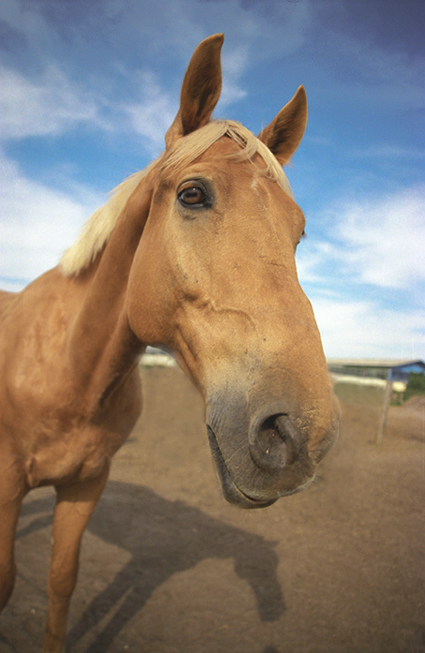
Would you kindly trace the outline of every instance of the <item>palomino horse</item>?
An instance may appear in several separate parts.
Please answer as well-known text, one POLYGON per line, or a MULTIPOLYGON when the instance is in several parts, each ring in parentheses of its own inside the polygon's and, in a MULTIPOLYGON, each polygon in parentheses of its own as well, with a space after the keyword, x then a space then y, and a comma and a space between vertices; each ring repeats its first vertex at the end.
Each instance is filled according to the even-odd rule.
POLYGON ((130 434, 142 408, 138 364, 146 345, 159 345, 172 351, 205 399, 208 438, 226 499, 245 508, 263 507, 310 484, 315 468, 336 437, 338 417, 320 338, 311 307, 298 283, 294 254, 304 229, 304 216, 294 201, 282 168, 296 149, 304 133, 307 117, 306 95, 302 87, 258 138, 237 122, 210 119, 221 90, 220 53, 223 35, 215 35, 202 42, 195 51, 183 80, 179 112, 166 135, 166 150, 159 159, 121 184, 109 201, 90 218, 76 243, 63 256, 59 266, 44 274, 19 294, 0 294, 1 443, 0 606, 6 605, 14 584, 13 540, 22 499, 31 488, 51 484, 58 494, 53 525, 53 547, 48 583, 49 606, 44 653, 62 650, 69 600, 76 582, 80 539, 107 480, 111 458, 130 434))

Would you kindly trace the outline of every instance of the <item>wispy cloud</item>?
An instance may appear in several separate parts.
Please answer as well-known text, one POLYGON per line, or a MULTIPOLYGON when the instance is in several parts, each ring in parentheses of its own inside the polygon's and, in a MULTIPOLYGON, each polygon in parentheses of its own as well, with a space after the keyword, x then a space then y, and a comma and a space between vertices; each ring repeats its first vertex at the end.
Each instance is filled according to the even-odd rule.
POLYGON ((300 278, 306 282, 321 282, 332 283, 332 277, 340 281, 342 277, 356 283, 366 283, 377 287, 413 291, 416 285, 425 282, 425 267, 423 263, 423 251, 425 240, 425 186, 419 185, 411 188, 398 190, 391 194, 374 199, 336 203, 325 212, 326 219, 325 223, 329 225, 328 238, 301 248, 298 255, 300 278))
POLYGON ((46 270, 56 265, 63 250, 73 242, 79 228, 94 210, 104 200, 86 189, 76 190, 72 196, 52 189, 26 178, 15 162, 9 159, 0 150, 0 171, 2 182, 0 186, 0 202, 3 217, 0 223, 0 278, 13 281, 13 285, 23 285, 46 270), (23 281, 16 283, 17 278, 23 281))
POLYGON ((425 185, 413 188, 401 190, 388 197, 347 206, 341 216, 338 234, 344 247, 346 260, 353 273, 364 282, 387 288, 408 289, 419 282, 425 282, 425 268, 423 259, 425 238, 425 185))
POLYGON ((22 138, 28 136, 41 136, 60 133, 76 123, 83 121, 94 121, 97 116, 97 108, 92 99, 73 84, 69 82, 59 69, 54 66, 50 66, 39 80, 30 80, 23 75, 0 65, 0 138, 22 138))
POLYGON ((242 3, 238 0, 222 2, 203 2, 199 0, 159 0, 154 5, 144 0, 131 6, 120 0, 108 3, 96 3, 96 11, 91 5, 77 0, 71 5, 59 3, 54 6, 46 0, 40 0, 36 3, 22 3, 17 0, 4 0, 0 7, 0 18, 9 31, 21 44, 23 58, 15 57, 13 69, 4 64, 0 69, 0 138, 23 138, 27 136, 58 135, 82 122, 110 131, 134 132, 142 136, 150 154, 163 144, 163 137, 177 110, 178 90, 170 92, 169 79, 162 78, 158 71, 165 60, 170 68, 185 63, 199 41, 212 33, 225 30, 226 46, 223 52, 224 85, 217 115, 230 104, 247 96, 247 89, 242 80, 247 71, 260 60, 279 57, 298 50, 305 41, 311 20, 310 2, 294 3, 271 0, 265 4, 261 2, 242 3), (145 66, 142 73, 135 73, 132 52, 137 52, 145 66), (205 18, 206 6, 210 17, 207 24, 205 18), (126 76, 119 73, 123 70, 132 71, 126 76), (81 76, 81 70, 87 70, 87 74, 81 76), (140 84, 134 84, 138 76, 140 84))
POLYGON ((341 299, 321 298, 314 298, 313 305, 316 317, 321 333, 326 355, 330 357, 377 357, 416 358, 420 357, 425 345, 425 311, 408 311, 386 309, 377 303, 370 301, 349 301, 341 299))
POLYGON ((139 102, 132 103, 122 106, 122 110, 129 116, 131 125, 135 132, 143 137, 147 140, 149 149, 153 155, 158 155, 158 149, 164 147, 164 136, 173 121, 178 109, 178 103, 177 98, 174 98, 161 87, 158 77, 149 72, 144 72, 139 75, 140 79, 140 91, 141 98, 139 102))
POLYGON ((425 268, 423 264, 423 251, 425 240, 425 186, 419 185, 372 199, 334 203, 324 214, 322 223, 328 225, 326 237, 317 242, 309 239, 301 245, 297 256, 300 281, 307 290, 313 305, 327 356, 352 356, 421 357, 425 343, 425 311, 422 307, 425 287, 425 268), (402 304, 396 300, 403 296, 402 304))
POLYGON ((247 69, 249 60, 247 48, 243 46, 239 46, 228 53, 224 51, 222 56, 223 78, 223 86, 218 109, 218 113, 220 113, 220 107, 224 107, 247 96, 247 91, 240 86, 240 79, 247 69))

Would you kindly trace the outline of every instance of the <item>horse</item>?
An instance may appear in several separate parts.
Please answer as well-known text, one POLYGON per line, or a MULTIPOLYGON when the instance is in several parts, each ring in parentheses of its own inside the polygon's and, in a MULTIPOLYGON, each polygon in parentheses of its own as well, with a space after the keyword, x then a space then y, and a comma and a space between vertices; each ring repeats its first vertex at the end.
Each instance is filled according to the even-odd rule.
POLYGON ((300 144, 307 123, 307 99, 302 86, 258 137, 236 121, 211 119, 221 91, 221 49, 224 35, 216 34, 198 44, 183 78, 178 112, 165 137, 165 152, 146 168, 123 181, 105 205, 90 217, 76 241, 63 255, 59 263, 18 293, 0 293, 0 461, 0 608, 7 603, 15 581, 14 536, 23 497, 33 488, 52 484, 56 492, 48 586, 48 610, 43 653, 58 653, 63 649, 69 600, 76 584, 81 537, 107 481, 112 457, 129 436, 142 408, 138 363, 148 344, 171 352, 204 397, 207 436, 225 499, 243 508, 262 508, 311 484, 317 465, 337 437, 339 415, 313 310, 298 281, 294 254, 306 226, 303 213, 295 202, 283 168, 300 144))

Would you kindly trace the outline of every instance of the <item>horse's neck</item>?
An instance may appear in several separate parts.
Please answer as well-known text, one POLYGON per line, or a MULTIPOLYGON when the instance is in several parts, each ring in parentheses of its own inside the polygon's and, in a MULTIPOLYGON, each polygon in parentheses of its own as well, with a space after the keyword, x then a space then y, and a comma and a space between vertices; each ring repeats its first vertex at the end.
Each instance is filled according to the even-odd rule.
POLYGON ((1 320, 1 315, 6 308, 12 300, 16 297, 16 293, 9 292, 2 290, 0 290, 0 318, 1 320))
POLYGON ((82 303, 68 340, 67 357, 72 370, 74 383, 84 394, 90 412, 95 412, 101 407, 112 392, 126 377, 135 366, 144 348, 129 328, 125 307, 126 275, 123 275, 121 289, 116 284, 113 293, 104 288, 106 279, 94 278, 82 303))
POLYGON ((91 399, 90 403, 95 407, 104 400, 134 365, 143 348, 129 328, 125 307, 125 301, 128 278, 134 255, 138 245, 149 210, 151 194, 150 188, 146 180, 127 203, 109 240, 94 269, 88 273, 87 288, 72 329, 68 343, 68 357, 73 370, 75 381, 88 392, 91 399))

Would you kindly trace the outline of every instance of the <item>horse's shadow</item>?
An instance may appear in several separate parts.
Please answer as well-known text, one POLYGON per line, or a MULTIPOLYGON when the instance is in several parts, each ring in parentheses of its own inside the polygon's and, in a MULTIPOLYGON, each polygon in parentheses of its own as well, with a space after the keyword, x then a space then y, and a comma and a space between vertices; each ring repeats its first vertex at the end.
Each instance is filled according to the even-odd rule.
MULTIPOLYGON (((91 653, 107 650, 109 645, 131 618, 140 611, 155 589, 176 573, 189 569, 204 559, 213 558, 233 558, 237 575, 249 583, 255 595, 259 616, 262 621, 273 621, 279 618, 285 609, 283 597, 277 576, 278 557, 275 550, 275 544, 259 536, 224 523, 180 501, 173 502, 163 499, 148 488, 121 482, 110 481, 89 523, 88 530, 104 541, 126 550, 131 554, 131 558, 106 588, 96 596, 68 635, 67 643, 70 648, 109 614, 113 615, 87 651, 91 653)), ((22 515, 35 515, 52 509, 52 498, 31 501, 23 506, 22 515)), ((17 532, 19 538, 51 523, 51 515, 35 518, 28 526, 17 532)))

